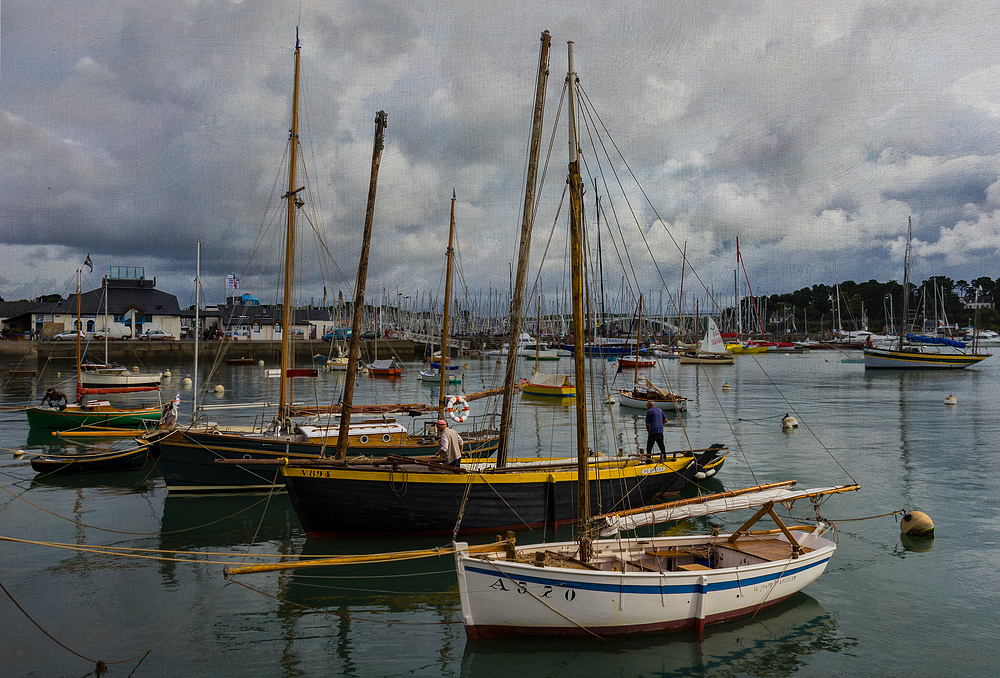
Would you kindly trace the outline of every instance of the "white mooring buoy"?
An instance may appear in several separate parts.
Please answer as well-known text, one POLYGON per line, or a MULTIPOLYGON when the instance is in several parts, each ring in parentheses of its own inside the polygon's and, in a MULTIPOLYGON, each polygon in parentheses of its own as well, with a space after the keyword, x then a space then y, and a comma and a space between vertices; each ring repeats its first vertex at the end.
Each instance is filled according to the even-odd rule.
POLYGON ((223 385, 219 384, 214 387, 214 391, 219 394, 223 393, 225 391, 225 387, 223 385))
POLYGON ((944 403, 947 405, 957 405, 957 399, 952 395, 950 395, 945 398, 944 403))
POLYGON ((797 419, 789 414, 786 414, 781 421, 781 428, 784 430, 790 430, 794 428, 797 428, 799 424, 797 419))
POLYGON ((732 388, 730 384, 729 383, 725 383, 721 386, 724 391, 728 391, 732 388))
POLYGON ((926 513, 919 511, 911 511, 904 514, 900 523, 901 534, 918 537, 934 537, 934 525, 931 519, 926 513))

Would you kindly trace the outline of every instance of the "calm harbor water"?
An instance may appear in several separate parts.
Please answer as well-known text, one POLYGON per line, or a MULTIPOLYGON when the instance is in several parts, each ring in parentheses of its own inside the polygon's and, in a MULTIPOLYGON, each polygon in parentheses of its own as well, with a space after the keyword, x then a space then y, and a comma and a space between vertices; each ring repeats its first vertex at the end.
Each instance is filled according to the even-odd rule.
MULTIPOLYGON (((992 650, 1000 640, 997 611, 1000 600, 1000 467, 995 463, 1000 435, 1000 356, 973 369, 946 373, 865 373, 862 365, 841 363, 838 352, 816 351, 802 355, 739 356, 735 365, 705 369, 664 361, 646 375, 694 399, 687 414, 671 421, 665 436, 669 448, 726 443, 732 450, 714 490, 796 478, 801 488, 858 481, 862 491, 833 497, 821 508, 824 517, 839 524, 839 547, 825 575, 795 598, 753 618, 710 628, 700 643, 690 633, 610 641, 465 641, 452 562, 447 556, 418 561, 224 577, 222 565, 276 555, 384 552, 446 545, 445 538, 306 540, 285 495, 169 497, 154 467, 132 474, 39 479, 11 450, 38 452, 53 444, 45 437, 29 436, 23 411, 0 409, 0 538, 0 558, 1 658, 7 676, 84 676, 101 660, 109 664, 109 676, 244 675, 307 676, 676 676, 997 675, 992 650), (905 540, 891 512, 904 508, 926 511, 936 523, 934 541, 905 540), (790 411, 803 423, 789 434, 781 431, 778 421, 790 411), (943 404, 952 393, 959 405, 943 404)), ((517 452, 572 454, 570 406, 519 398, 516 425, 517 452)), ((208 394, 208 403, 257 401, 276 397, 276 382, 265 378, 261 367, 223 367, 209 382, 226 387, 222 395, 208 394)), ((416 381, 417 365, 408 365, 408 375, 392 382, 360 378, 356 402, 434 402, 437 393, 416 381)), ((600 406, 603 444, 631 448, 639 438, 635 413, 615 406, 600 406)), ((45 387, 58 381, 53 370, 3 383, 0 405, 8 408, 38 402, 45 387)), ((315 385, 299 386, 296 399, 327 401, 344 376, 322 373, 315 385)), ((469 358, 465 391, 488 387, 494 362, 469 358)), ((180 387, 183 365, 156 365, 174 372, 163 396, 179 392, 189 408, 190 391, 180 387)), ((659 528, 673 532, 704 530, 706 520, 659 528)), ((571 370, 566 359, 544 365, 544 371, 571 370)), ((748 517, 711 518, 726 529, 748 517)), ((628 384, 630 377, 618 374, 615 386, 628 384)), ((233 414, 220 411, 211 418, 225 421, 233 414)), ((595 371, 614 366, 594 360, 595 371)), ((552 535, 520 535, 522 541, 552 535)))

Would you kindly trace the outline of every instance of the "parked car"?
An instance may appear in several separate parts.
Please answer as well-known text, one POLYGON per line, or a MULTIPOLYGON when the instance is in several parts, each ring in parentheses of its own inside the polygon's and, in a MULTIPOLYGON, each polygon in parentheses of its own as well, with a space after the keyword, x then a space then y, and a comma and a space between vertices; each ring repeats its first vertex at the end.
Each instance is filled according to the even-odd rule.
POLYGON ((109 339, 126 339, 130 338, 130 333, 121 330, 113 329, 108 330, 104 328, 97 330, 93 333, 93 338, 96 339, 102 340, 106 337, 109 339))
POLYGON ((78 335, 81 340, 86 340, 86 334, 81 331, 74 331, 70 330, 59 333, 53 336, 51 340, 58 341, 76 341, 78 335))
POLYGON ((372 340, 377 338, 377 332, 373 331, 366 331, 361 334, 361 339, 372 340))
POLYGON ((348 328, 339 328, 333 330, 322 336, 322 341, 341 340, 350 339, 352 332, 352 330, 348 328))
POLYGON ((143 339, 150 340, 170 340, 174 339, 174 335, 162 330, 147 330, 142 336, 143 339))

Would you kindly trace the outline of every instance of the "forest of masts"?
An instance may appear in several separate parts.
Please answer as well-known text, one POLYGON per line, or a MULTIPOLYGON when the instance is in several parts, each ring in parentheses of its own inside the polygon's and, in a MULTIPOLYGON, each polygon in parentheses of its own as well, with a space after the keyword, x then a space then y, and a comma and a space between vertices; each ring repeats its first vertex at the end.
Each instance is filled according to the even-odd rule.
MULTIPOLYGON (((594 295, 586 310, 593 337, 641 336, 645 341, 660 338, 692 339, 704 332, 704 318, 711 314, 723 333, 745 336, 832 336, 842 332, 866 330, 893 335, 899 323, 902 284, 894 281, 883 283, 872 280, 865 283, 844 282, 834 285, 815 285, 788 294, 754 295, 745 287, 724 297, 711 290, 701 295, 686 293, 665 294, 663 290, 642 291, 642 328, 638 327, 639 293, 623 284, 614 294, 594 295)), ((994 308, 975 308, 979 302, 992 302, 1000 281, 984 277, 969 283, 937 276, 910 286, 910 317, 907 322, 908 331, 961 333, 963 328, 1000 329, 1000 316, 994 308)), ((366 303, 364 329, 382 332, 403 332, 431 336, 441 332, 442 296, 421 290, 391 292, 383 289, 379 297, 366 303)), ((473 294, 468 292, 453 302, 449 316, 453 336, 505 337, 509 328, 510 290, 489 289, 473 294)), ((570 336, 570 303, 567 290, 530 299, 521 325, 525 332, 550 337, 570 336)), ((351 317, 350 302, 340 302, 329 308, 337 322, 347 328, 351 317)))

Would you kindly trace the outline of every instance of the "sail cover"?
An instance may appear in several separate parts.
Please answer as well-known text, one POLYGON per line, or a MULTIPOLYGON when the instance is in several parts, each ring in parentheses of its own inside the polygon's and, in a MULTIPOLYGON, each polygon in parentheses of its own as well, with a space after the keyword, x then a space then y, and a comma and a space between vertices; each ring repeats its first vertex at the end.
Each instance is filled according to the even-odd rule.
POLYGON ((535 372, 530 379, 530 383, 537 386, 554 387, 552 388, 572 387, 572 383, 569 375, 561 374, 550 374, 539 372, 535 372))
POLYGON ((785 486, 752 491, 732 496, 710 498, 718 495, 709 495, 705 501, 696 502, 684 501, 664 504, 628 513, 610 514, 603 516, 605 523, 600 529, 601 537, 610 537, 620 532, 648 525, 736 510, 762 506, 770 502, 781 503, 790 508, 795 500, 807 498, 813 499, 828 494, 857 489, 857 486, 837 486, 799 490, 795 490, 785 486))

